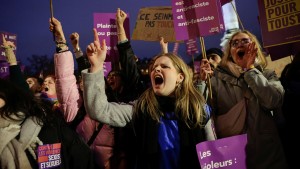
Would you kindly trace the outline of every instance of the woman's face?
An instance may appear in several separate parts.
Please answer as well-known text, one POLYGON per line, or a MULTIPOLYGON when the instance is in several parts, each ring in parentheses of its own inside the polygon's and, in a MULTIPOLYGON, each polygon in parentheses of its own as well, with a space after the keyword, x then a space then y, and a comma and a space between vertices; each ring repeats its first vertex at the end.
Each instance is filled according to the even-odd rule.
POLYGON ((242 59, 243 55, 244 56, 247 49, 250 43, 252 42, 250 38, 247 34, 243 33, 239 33, 233 37, 230 43, 231 48, 230 49, 231 55, 233 59, 234 62, 237 63, 237 61, 242 59))
POLYGON ((35 85, 35 82, 33 78, 27 78, 26 81, 28 84, 30 89, 31 88, 35 85))
POLYGON ((1 97, 0 99, 0 108, 4 107, 5 106, 5 102, 1 97))
POLYGON ((109 86, 110 86, 113 91, 117 91, 121 89, 122 85, 122 81, 120 80, 122 80, 120 76, 117 72, 110 72, 107 77, 107 82, 109 86))
POLYGON ((55 79, 52 77, 48 77, 46 78, 45 79, 43 83, 42 89, 42 93, 43 92, 47 93, 47 95, 56 95, 55 79))
POLYGON ((168 96, 174 92, 176 85, 184 79, 184 77, 182 73, 178 73, 173 64, 172 60, 166 56, 162 56, 162 57, 157 58, 152 67, 151 74, 151 83, 155 94, 161 96, 168 96))

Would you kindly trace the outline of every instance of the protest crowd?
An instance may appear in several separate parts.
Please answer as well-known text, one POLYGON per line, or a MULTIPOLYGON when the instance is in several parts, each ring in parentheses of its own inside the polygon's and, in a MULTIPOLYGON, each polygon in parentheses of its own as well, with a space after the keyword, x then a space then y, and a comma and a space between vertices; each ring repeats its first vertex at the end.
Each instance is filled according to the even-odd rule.
POLYGON ((9 65, 9 76, 0 79, 0 166, 4 169, 33 169, 54 168, 77 169, 197 169, 224 168, 235 165, 250 169, 287 169, 296 167, 295 151, 296 139, 290 133, 295 133, 296 123, 293 115, 299 102, 300 88, 300 53, 295 53, 292 62, 286 66, 281 75, 276 74, 274 70, 268 69, 267 54, 255 35, 250 31, 236 27, 227 29, 221 46, 202 51, 198 58, 200 62, 199 70, 195 70, 194 63, 185 63, 180 54, 168 49, 169 42, 162 36, 156 39, 162 50, 148 62, 146 74, 141 72, 138 65, 139 59, 135 54, 125 30, 124 23, 128 14, 118 7, 115 14, 118 58, 107 73, 105 63, 108 53, 107 41, 99 38, 97 30, 93 29, 93 40, 85 47, 80 44, 80 35, 76 32, 66 36, 58 16, 49 18, 49 29, 54 37, 53 48, 54 72, 42 75, 24 75, 13 51, 15 47, 14 43, 1 36, 2 41, 1 48, 5 50, 6 61, 9 65), (201 149, 197 147, 227 138, 233 140, 244 139, 246 145, 236 148, 243 153, 242 164, 233 159, 220 160, 211 149, 201 149), (209 156, 214 160, 204 162, 209 156), (75 61, 78 66, 75 71, 75 61))

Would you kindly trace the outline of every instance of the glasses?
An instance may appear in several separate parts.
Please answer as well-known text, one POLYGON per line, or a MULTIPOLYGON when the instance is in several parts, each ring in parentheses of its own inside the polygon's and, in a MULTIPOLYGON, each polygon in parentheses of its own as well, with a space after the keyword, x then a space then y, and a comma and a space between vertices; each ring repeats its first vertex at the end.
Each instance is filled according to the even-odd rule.
POLYGON ((239 44, 244 45, 249 44, 251 41, 252 40, 248 38, 244 38, 240 40, 236 39, 237 40, 231 40, 231 43, 230 43, 232 47, 236 48, 237 46, 238 48, 239 44))

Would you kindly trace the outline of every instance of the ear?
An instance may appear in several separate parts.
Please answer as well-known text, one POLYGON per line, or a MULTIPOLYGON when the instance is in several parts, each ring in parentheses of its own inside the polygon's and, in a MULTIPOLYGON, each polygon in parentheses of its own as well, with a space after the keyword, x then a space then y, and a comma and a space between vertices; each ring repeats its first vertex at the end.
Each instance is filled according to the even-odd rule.
POLYGON ((182 82, 184 79, 185 78, 183 73, 179 73, 177 77, 177 83, 182 83, 182 82))

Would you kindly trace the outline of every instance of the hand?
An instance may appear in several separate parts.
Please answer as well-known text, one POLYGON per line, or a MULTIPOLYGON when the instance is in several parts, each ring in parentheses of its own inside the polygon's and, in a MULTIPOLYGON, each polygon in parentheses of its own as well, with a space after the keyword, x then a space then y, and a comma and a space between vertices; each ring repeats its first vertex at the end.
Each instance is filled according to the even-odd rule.
POLYGON ((56 43, 66 43, 66 41, 63 31, 62 26, 60 22, 60 21, 53 17, 54 18, 50 18, 49 21, 49 25, 50 23, 49 29, 50 31, 55 33, 56 43))
POLYGON ((123 26, 123 24, 125 20, 127 17, 127 15, 124 11, 119 8, 117 8, 116 19, 117 25, 119 26, 123 26))
POLYGON ((71 43, 73 47, 75 50, 80 49, 79 42, 79 34, 76 32, 75 32, 71 34, 70 37, 71 43))
POLYGON ((3 42, 2 40, 3 44, 0 46, 5 49, 12 48, 10 49, 15 49, 16 47, 13 42, 9 41, 6 41, 5 36, 4 38, 4 34, 2 34, 2 38, 3 42))
POLYGON ((208 77, 209 78, 213 73, 213 72, 210 65, 209 61, 206 59, 202 59, 200 65, 200 77, 202 81, 206 81, 208 77))
POLYGON ((94 27, 93 31, 94 35, 94 42, 89 45, 88 45, 86 50, 87 56, 91 65, 90 72, 91 73, 96 72, 100 70, 103 70, 103 65, 106 58, 107 51, 107 47, 106 44, 105 39, 102 40, 102 44, 100 46, 100 43, 98 35, 96 30, 94 27))
POLYGON ((13 51, 16 47, 13 42, 9 41, 6 41, 6 40, 3 34, 2 35, 3 44, 0 46, 5 49, 5 54, 7 62, 9 62, 10 65, 17 65, 17 62, 15 54, 13 51))
POLYGON ((236 60, 236 64, 243 68, 243 70, 248 70, 254 67, 255 59, 257 55, 257 50, 256 46, 254 42, 253 42, 251 43, 247 46, 247 47, 245 51, 244 57, 237 57, 236 60))
POLYGON ((160 37, 160 41, 161 51, 163 53, 168 53, 168 42, 164 42, 164 38, 162 37, 160 37))

